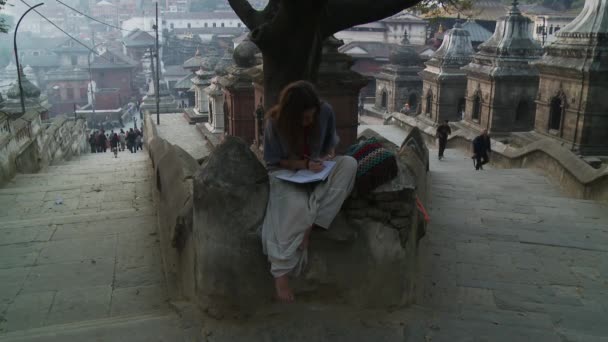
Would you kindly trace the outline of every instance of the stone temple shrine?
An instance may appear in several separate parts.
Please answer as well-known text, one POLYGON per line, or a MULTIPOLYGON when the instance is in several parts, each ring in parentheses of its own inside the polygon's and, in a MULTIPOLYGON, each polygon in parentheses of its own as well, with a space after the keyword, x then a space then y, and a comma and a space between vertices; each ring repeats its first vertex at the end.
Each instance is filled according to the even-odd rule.
POLYGON ((538 89, 538 72, 531 62, 541 57, 542 49, 532 36, 533 22, 521 14, 516 0, 512 6, 507 15, 502 17, 498 20, 494 34, 490 39, 479 46, 479 52, 473 56, 473 61, 463 68, 468 74, 465 121, 477 130, 486 129, 494 133, 502 133, 520 131, 532 131, 534 124, 535 100, 538 89))
POLYGON ((540 72, 539 95, 536 100, 536 110, 535 127, 536 131, 550 136, 569 145, 574 150, 585 155, 608 155, 608 105, 606 90, 608 86, 608 0, 587 0, 583 10, 576 19, 557 33, 557 39, 546 48, 546 53, 541 60, 535 63, 540 72))
POLYGON ((412 112, 416 114, 420 101, 422 86, 422 82, 418 74, 422 69, 422 60, 416 51, 410 43, 406 33, 401 44, 396 46, 391 52, 389 59, 389 63, 382 68, 380 73, 376 77, 376 98, 375 109, 381 112, 386 111, 391 112, 400 111, 405 107, 412 112))
POLYGON ((426 64, 427 68, 419 74, 423 80, 423 98, 421 112, 427 116, 433 123, 438 123, 444 120, 457 121, 461 120, 465 109, 465 99, 467 79, 466 74, 461 68, 470 62, 474 51, 470 39, 470 33, 462 28, 461 22, 457 21, 454 27, 447 32, 440 47, 426 64))

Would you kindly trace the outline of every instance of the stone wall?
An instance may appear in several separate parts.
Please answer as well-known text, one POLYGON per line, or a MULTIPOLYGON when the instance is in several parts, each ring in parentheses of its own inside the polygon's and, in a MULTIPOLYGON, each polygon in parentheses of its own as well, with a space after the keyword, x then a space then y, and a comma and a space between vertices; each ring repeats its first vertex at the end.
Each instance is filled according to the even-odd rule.
MULTIPOLYGON (((530 168, 537 169, 548 177, 568 195, 578 198, 593 200, 608 201, 608 168, 595 169, 553 139, 544 139, 529 144, 521 148, 514 148, 503 144, 497 141, 492 141, 493 151, 491 158, 491 164, 496 167, 503 168, 530 168)), ((426 143, 430 145, 435 145, 435 127, 428 125, 413 117, 409 117, 399 113, 392 113, 389 122, 407 129, 414 127, 419 128, 426 143)), ((454 132, 448 140, 447 148, 457 148, 471 154, 471 143, 476 135, 470 131, 459 130, 454 132)))
POLYGON ((145 143, 151 159, 155 175, 154 190, 155 198, 158 208, 158 220, 162 261, 170 296, 175 299, 182 298, 193 299, 195 282, 194 278, 196 246, 192 237, 192 181, 193 175, 199 166, 194 158, 178 146, 171 144, 159 137, 155 126, 150 115, 145 115, 143 128, 145 143))
MULTIPOLYGON (((425 203, 427 196, 427 174, 428 152, 418 133, 414 133, 400 149, 384 140, 384 145, 398 152, 399 177, 367 194, 352 195, 345 203, 342 210, 327 231, 316 231, 312 234, 307 268, 302 276, 294 279, 294 290, 299 301, 347 304, 362 307, 383 307, 402 306, 414 302, 417 296, 417 249, 419 239, 424 235, 426 224, 416 207, 416 197, 425 203)), ((269 189, 266 170, 242 140, 230 137, 217 147, 198 171, 194 179, 193 236, 197 244, 196 297, 201 307, 215 311, 248 311, 272 302, 273 286, 268 263, 262 252, 259 230, 264 218, 269 189)))
POLYGON ((35 173, 56 162, 69 159, 75 156, 88 151, 86 122, 82 119, 67 118, 63 116, 56 117, 50 124, 42 123, 38 114, 32 112, 25 115, 21 118, 10 122, 10 134, 8 129, 0 131, 0 185, 12 179, 16 173, 35 173))
MULTIPOLYGON (((170 144, 157 136, 154 125, 146 115, 144 126, 146 141, 155 168, 157 201, 159 208, 159 227, 163 261, 172 298, 185 298, 195 301, 201 308, 214 315, 249 312, 273 302, 274 289, 268 262, 262 251, 259 229, 264 218, 269 189, 267 171, 250 149, 249 145, 239 138, 228 137, 212 151, 199 168, 194 160, 178 147, 170 144)), ((416 198, 426 205, 428 194, 428 152, 418 131, 409 136, 400 148, 383 139, 383 144, 397 152, 400 176, 369 194, 353 196, 346 201, 342 210, 328 231, 316 231, 312 233, 308 267, 304 275, 294 280, 293 285, 299 301, 347 304, 364 307, 389 307, 407 305, 417 299, 417 254, 418 242, 425 233, 426 223, 416 206, 416 198)))

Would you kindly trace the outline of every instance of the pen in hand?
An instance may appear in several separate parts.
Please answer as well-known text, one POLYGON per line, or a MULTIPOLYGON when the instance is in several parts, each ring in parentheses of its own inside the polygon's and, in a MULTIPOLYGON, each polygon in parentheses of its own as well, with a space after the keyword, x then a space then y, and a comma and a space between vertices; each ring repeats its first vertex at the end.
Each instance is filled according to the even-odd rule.
POLYGON ((309 170, 315 172, 319 172, 324 169, 323 161, 316 159, 314 159, 307 155, 304 155, 303 157, 310 162, 315 163, 313 164, 307 163, 309 164, 307 167, 309 170))
POLYGON ((314 158, 311 157, 307 155, 304 155, 303 157, 308 160, 316 163, 322 163, 322 160, 321 160, 314 158))

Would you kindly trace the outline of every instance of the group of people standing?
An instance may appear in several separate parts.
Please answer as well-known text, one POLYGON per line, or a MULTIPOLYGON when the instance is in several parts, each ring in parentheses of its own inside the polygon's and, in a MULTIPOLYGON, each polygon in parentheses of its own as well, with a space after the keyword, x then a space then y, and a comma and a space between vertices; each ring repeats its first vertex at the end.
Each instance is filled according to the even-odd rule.
POLYGON ((116 158, 118 151, 125 151, 126 147, 131 153, 135 153, 139 149, 143 149, 143 132, 136 128, 135 129, 131 128, 126 133, 122 128, 118 133, 113 130, 109 133, 106 133, 103 129, 90 134, 89 141, 91 153, 98 153, 105 152, 109 149, 114 152, 116 158))
MULTIPOLYGON (((474 161, 474 166, 476 170, 483 170, 483 166, 489 162, 489 154, 492 152, 491 147, 491 140, 486 129, 484 129, 481 134, 474 139, 472 143, 472 149, 473 153, 472 158, 474 161)), ((438 158, 439 160, 443 159, 445 149, 447 145, 448 136, 452 133, 449 125, 449 121, 445 120, 441 125, 439 125, 436 131, 436 136, 438 140, 439 147, 438 152, 438 158)))

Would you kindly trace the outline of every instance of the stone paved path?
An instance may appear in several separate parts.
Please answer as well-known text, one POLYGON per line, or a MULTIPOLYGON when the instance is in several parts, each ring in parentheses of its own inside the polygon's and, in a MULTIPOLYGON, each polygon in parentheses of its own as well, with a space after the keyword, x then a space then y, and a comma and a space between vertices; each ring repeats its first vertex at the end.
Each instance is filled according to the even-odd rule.
POLYGON ((150 341, 152 337, 165 336, 167 340, 179 340, 181 332, 169 304, 159 251, 155 208, 150 188, 151 168, 146 151, 135 154, 121 152, 116 160, 111 153, 86 155, 62 165, 48 167, 45 173, 20 175, 0 190, 0 340, 84 341, 95 340, 117 341, 122 336, 129 336, 129 341, 150 341))
POLYGON ((198 160, 208 155, 210 151, 202 133, 197 129, 195 125, 189 125, 188 123, 182 114, 162 114, 160 117, 160 124, 157 128, 159 136, 171 143, 179 146, 198 160))
MULTIPOLYGON (((437 161, 436 150, 431 150, 432 197, 429 210, 432 221, 427 235, 421 242, 421 252, 424 298, 416 307, 394 314, 401 322, 409 322, 409 341, 608 341, 608 206, 596 202, 567 198, 543 176, 527 169, 490 169, 475 172, 471 158, 456 150, 447 150, 445 160, 437 161)), ((392 126, 365 126, 376 130, 398 144, 403 137, 392 126)))

